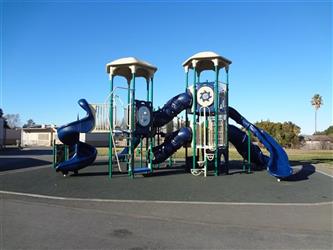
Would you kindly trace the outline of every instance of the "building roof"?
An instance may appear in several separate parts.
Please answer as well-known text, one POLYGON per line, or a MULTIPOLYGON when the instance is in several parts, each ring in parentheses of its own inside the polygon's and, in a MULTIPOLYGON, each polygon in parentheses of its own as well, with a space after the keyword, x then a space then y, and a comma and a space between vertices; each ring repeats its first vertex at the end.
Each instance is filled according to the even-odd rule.
POLYGON ((305 141, 328 141, 333 143, 333 138, 332 136, 324 135, 313 135, 309 136, 305 136, 305 141))
POLYGON ((185 61, 184 60, 183 66, 185 70, 192 69, 195 67, 197 72, 199 73, 205 70, 215 70, 215 65, 217 65, 219 70, 220 69, 226 67, 227 67, 233 62, 228 59, 224 57, 223 57, 216 53, 211 51, 203 51, 205 52, 201 52, 197 53, 190 57, 185 61))
POLYGON ((43 133, 48 132, 55 132, 56 130, 57 129, 50 127, 46 127, 48 128, 22 128, 23 131, 29 133, 40 133, 45 132, 43 133))
POLYGON ((157 67, 145 61, 138 59, 134 57, 125 57, 127 58, 122 58, 115 60, 111 62, 106 65, 106 69, 107 73, 113 76, 122 76, 126 78, 129 83, 131 81, 133 72, 134 72, 136 77, 144 77, 148 81, 153 77, 155 72, 157 71, 157 67))

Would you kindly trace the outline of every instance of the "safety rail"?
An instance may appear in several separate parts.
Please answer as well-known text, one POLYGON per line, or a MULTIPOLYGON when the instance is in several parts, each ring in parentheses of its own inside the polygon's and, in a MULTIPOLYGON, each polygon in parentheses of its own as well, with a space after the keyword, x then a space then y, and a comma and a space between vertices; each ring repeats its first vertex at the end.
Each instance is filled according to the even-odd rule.
MULTIPOLYGON (((108 132, 111 130, 110 121, 110 98, 113 98, 113 115, 114 113, 112 128, 113 129, 117 128, 115 127, 120 127, 124 125, 129 129, 131 122, 131 109, 131 105, 132 99, 130 99, 128 104, 124 104, 119 95, 115 94, 116 90, 122 89, 123 90, 128 90, 128 88, 122 87, 116 87, 107 97, 103 103, 95 103, 90 105, 94 108, 95 114, 95 128, 91 131, 92 133, 97 132, 108 132), (117 119, 117 116, 119 109, 123 110, 123 116, 121 120, 117 119), (121 123, 124 119, 124 124, 121 123)), ((134 91, 131 88, 130 91, 134 91)))

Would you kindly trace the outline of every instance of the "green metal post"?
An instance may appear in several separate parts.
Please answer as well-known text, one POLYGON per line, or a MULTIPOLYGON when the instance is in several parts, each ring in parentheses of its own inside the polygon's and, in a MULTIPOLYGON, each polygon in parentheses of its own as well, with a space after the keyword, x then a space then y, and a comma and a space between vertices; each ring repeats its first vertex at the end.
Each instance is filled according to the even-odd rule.
MULTIPOLYGON (((152 162, 153 154, 152 149, 155 145, 155 137, 153 137, 150 141, 150 155, 149 160, 150 158, 151 173, 153 170, 152 162)), ((152 108, 153 106, 153 76, 151 79, 150 85, 150 89, 149 93, 151 104, 152 102, 152 108)))
POLYGON ((193 128, 192 151, 192 168, 195 169, 196 169, 196 139, 197 141, 196 134, 196 114, 197 98, 196 81, 196 69, 194 66, 193 71, 194 69, 194 75, 193 92, 193 111, 194 109, 193 116, 193 121, 192 119, 193 124, 193 128))
POLYGON ((168 166, 171 167, 172 165, 172 156, 170 156, 168 160, 168 166))
POLYGON ((219 70, 217 64, 215 67, 215 75, 216 75, 214 87, 214 108, 215 114, 214 131, 215 135, 214 133, 215 154, 214 156, 215 160, 215 169, 214 174, 216 177, 219 173, 218 154, 218 125, 219 107, 219 91, 218 84, 219 70))
POLYGON ((229 69, 228 65, 225 69, 226 73, 226 87, 225 102, 226 116, 225 133, 226 151, 226 158, 225 164, 226 174, 230 173, 229 172, 229 146, 228 133, 229 115, 229 99, 228 101, 229 95, 229 69))
POLYGON ((112 138, 113 128, 113 100, 114 76, 111 76, 110 83, 110 92, 112 93, 110 97, 110 101, 109 116, 109 122, 110 126, 109 131, 109 163, 108 170, 109 178, 112 178, 113 166, 112 157, 113 159, 113 142, 112 138))
POLYGON ((130 155, 131 159, 129 173, 132 178, 134 177, 134 168, 135 158, 133 141, 134 125, 134 112, 135 94, 135 73, 133 73, 132 76, 132 92, 131 111, 131 115, 130 140, 130 155))
POLYGON ((149 101, 150 100, 149 85, 149 80, 147 80, 146 83, 146 101, 149 101))
MULTIPOLYGON (((131 101, 131 83, 129 80, 128 85, 127 102, 127 112, 128 125, 127 127, 129 132, 130 129, 130 125, 132 124, 129 124, 131 115, 130 113, 131 101)), ((128 134, 126 141, 126 145, 128 150, 126 151, 128 152, 127 157, 127 163, 128 174, 131 174, 129 173, 130 169, 130 134, 128 134)), ((125 158, 126 160, 126 157, 125 158)))
POLYGON ((143 165, 143 159, 142 155, 143 145, 142 146, 143 142, 142 144, 142 138, 140 138, 140 167, 144 166, 143 165))
MULTIPOLYGON (((202 152, 201 153, 199 148, 198 147, 196 151, 196 156, 197 156, 199 161, 200 158, 201 157, 199 156, 204 157, 200 155, 202 152)), ((202 126, 199 124, 200 118, 200 111, 198 115, 197 115, 196 119, 198 126, 202 126)), ((200 83, 200 73, 197 73, 197 83, 200 83)), ((198 136, 201 137, 201 134, 198 136)), ((201 129, 200 130, 201 132, 201 129)))
POLYGON ((66 144, 64 147, 64 155, 65 161, 68 160, 68 147, 66 144))
POLYGON ((57 155, 56 149, 55 140, 53 140, 53 168, 55 168, 56 164, 56 153, 57 155))
MULTIPOLYGON (((205 115, 204 119, 205 117, 204 125, 204 129, 205 129, 204 133, 206 134, 206 138, 205 139, 204 144, 207 145, 207 139, 208 123, 208 119, 205 115)), ((208 158, 204 156, 206 156, 206 152, 205 151, 203 155, 204 159, 205 168, 207 171, 208 164, 207 159, 208 158)))
MULTIPOLYGON (((188 69, 186 69, 186 73, 185 88, 185 92, 187 91, 188 87, 188 78, 189 74, 188 69)), ((189 164, 188 163, 187 161, 188 157, 188 147, 186 143, 185 152, 185 164, 189 164)), ((186 108, 185 113, 185 127, 189 126, 188 125, 188 112, 186 108)), ((188 166, 186 165, 186 170, 188 166)))
POLYGON ((247 158, 248 166, 248 173, 252 172, 251 171, 251 135, 250 130, 247 130, 248 138, 248 160, 247 158))
MULTIPOLYGON (((161 129, 159 126, 157 129, 157 144, 160 145, 160 135, 161 129)), ((160 167, 160 163, 158 163, 157 166, 158 170, 160 167)), ((159 107, 158 108, 159 110, 159 107)))
MULTIPOLYGON (((147 160, 148 158, 148 150, 150 143, 151 138, 147 137, 146 136, 145 151, 146 149, 145 154, 145 163, 147 166, 148 162, 147 160)), ((146 101, 148 102, 150 101, 149 84, 149 78, 146 82, 146 88, 147 86, 146 91, 147 92, 146 101)))

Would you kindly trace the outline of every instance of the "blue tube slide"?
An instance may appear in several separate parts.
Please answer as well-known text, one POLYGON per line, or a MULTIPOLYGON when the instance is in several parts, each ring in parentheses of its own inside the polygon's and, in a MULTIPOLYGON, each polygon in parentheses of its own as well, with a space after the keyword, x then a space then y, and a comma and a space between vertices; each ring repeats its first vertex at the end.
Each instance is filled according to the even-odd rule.
MULTIPOLYGON (((192 97, 190 93, 182 93, 170 99, 162 108, 157 110, 153 112, 153 128, 155 128, 152 136, 154 136, 156 132, 156 128, 159 127, 163 126, 169 122, 181 112, 185 109, 190 108, 192 104, 192 97)), ((129 152, 129 149, 130 148, 126 147, 117 155, 120 160, 124 160, 126 156, 129 152)), ((140 143, 140 138, 134 132, 133 144, 134 142, 134 148, 136 148, 140 143)), ((168 156, 167 157, 166 155, 162 157, 166 159, 171 155, 168 156)), ((172 134, 172 138, 176 136, 176 134, 172 134)))
POLYGON ((154 159, 152 160, 153 164, 157 164, 163 162, 173 154, 180 148, 184 145, 192 141, 192 133, 191 129, 187 127, 184 127, 179 130, 174 132, 173 132, 171 136, 165 142, 158 146, 153 148, 154 159))
MULTIPOLYGON (((287 155, 283 148, 277 143, 273 137, 269 135, 266 131, 258 128, 243 117, 238 111, 231 107, 227 110, 229 111, 229 117, 233 119, 237 123, 241 125, 246 129, 250 130, 259 140, 267 149, 270 153, 270 157, 268 159, 264 157, 260 156, 258 152, 254 154, 254 156, 266 163, 267 169, 270 174, 275 177, 280 178, 286 178, 292 175, 293 171, 289 164, 289 160, 287 155)), ((234 144, 238 151, 239 149, 244 155, 244 146, 240 147, 238 142, 234 144)), ((236 132, 232 137, 239 136, 239 132, 236 132)))
MULTIPOLYGON (((184 145, 188 143, 192 140, 192 132, 190 128, 181 128, 180 130, 167 134, 164 143, 158 146, 153 148, 153 152, 154 156, 153 163, 154 164, 160 163, 164 161, 168 158, 184 145)), ((171 121, 175 117, 185 109, 192 107, 192 95, 186 92, 178 95, 170 99, 160 110, 154 111, 153 116, 153 128, 161 127, 171 121)))
POLYGON ((85 99, 79 99, 78 103, 87 113, 86 117, 77 121, 72 122, 68 124, 62 126, 57 129, 57 132, 59 140, 70 147, 75 147, 75 152, 73 156, 68 160, 62 162, 56 166, 56 171, 66 174, 70 171, 76 172, 81 169, 91 164, 95 161, 97 154, 96 148, 88 144, 79 141, 79 133, 88 133, 93 129, 95 125, 95 121, 94 114, 91 108, 88 103, 85 99))
POLYGON ((153 127, 160 127, 168 123, 169 122, 181 112, 185 109, 190 108, 192 105, 192 96, 191 94, 186 92, 178 95, 169 100, 162 108, 158 110, 153 112, 153 127))

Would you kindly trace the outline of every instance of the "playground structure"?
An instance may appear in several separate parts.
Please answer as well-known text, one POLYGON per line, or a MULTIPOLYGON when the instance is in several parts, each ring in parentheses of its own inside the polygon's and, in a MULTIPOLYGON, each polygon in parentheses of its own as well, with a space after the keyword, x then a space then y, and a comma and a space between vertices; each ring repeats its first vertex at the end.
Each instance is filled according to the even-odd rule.
POLYGON ((93 163, 97 154, 96 148, 79 141, 79 133, 87 133, 91 131, 103 131, 109 133, 109 152, 108 169, 109 177, 113 177, 114 167, 116 163, 120 172, 125 172, 132 178, 137 174, 149 174, 156 170, 156 165, 162 163, 174 154, 180 147, 185 147, 186 168, 194 175, 207 175, 211 169, 216 176, 223 172, 229 174, 229 140, 233 144, 244 159, 244 172, 247 164, 249 172, 251 162, 263 166, 267 166, 268 172, 279 179, 288 177, 292 174, 287 155, 283 149, 272 137, 249 122, 234 109, 228 105, 229 77, 229 68, 231 61, 213 52, 200 52, 187 59, 183 64, 185 72, 185 92, 173 97, 161 108, 154 110, 153 105, 154 75, 157 70, 156 67, 144 61, 131 57, 119 59, 107 64, 106 68, 110 82, 110 92, 106 101, 102 104, 95 104, 89 105, 83 98, 79 102, 80 106, 87 111, 87 117, 63 126, 58 129, 58 137, 64 144, 70 146, 65 150, 65 161, 57 162, 56 149, 54 155, 54 167, 65 175, 72 170, 75 174, 80 169, 93 163), (169 123, 183 111, 185 111, 185 126, 166 135, 162 133, 159 128, 169 123), (146 100, 136 100, 136 80, 139 76, 145 79, 146 87, 146 100), (270 157, 264 155, 258 147, 250 142, 250 132, 260 140, 270 153, 270 157), (216 72, 214 81, 200 82, 201 73, 210 70, 216 72), (126 87, 116 86, 115 81, 118 76, 126 78, 127 83, 126 87), (127 140, 123 148, 118 148, 115 137, 120 135, 127 140), (140 144, 140 165, 136 166, 135 150, 140 144), (229 117, 245 128, 246 133, 235 126, 229 124, 229 117), (156 136, 165 136, 164 143, 157 143, 156 136), (127 94, 126 98, 120 99, 120 90, 127 94), (220 81, 220 72, 225 73, 225 81, 220 81), (122 169, 120 161, 127 162, 126 169, 122 169), (123 123, 119 122, 119 112, 123 114, 123 123), (191 86, 190 75, 193 70, 193 81, 191 86), (69 160, 69 151, 73 151, 69 160), (223 164, 220 163, 223 155, 223 164))
MULTIPOLYGON (((205 177, 207 175, 208 165, 210 161, 214 167, 214 174, 219 175, 221 154, 224 156, 224 165, 226 173, 228 173, 229 156, 228 132, 228 84, 229 65, 231 61, 213 52, 202 52, 194 55, 185 61, 183 64, 186 76, 186 84, 185 89, 191 91, 193 103, 192 108, 186 111, 186 123, 189 127, 189 116, 191 116, 193 132, 192 149, 192 174, 197 175, 203 172, 205 177), (215 73, 215 81, 203 83, 199 81, 202 71, 213 70, 215 73), (222 69, 225 69, 226 79, 225 83, 219 81, 219 76, 222 69), (189 75, 191 69, 193 72, 193 85, 189 87, 189 75)), ((186 158, 188 158, 188 149, 186 146, 186 158)))

